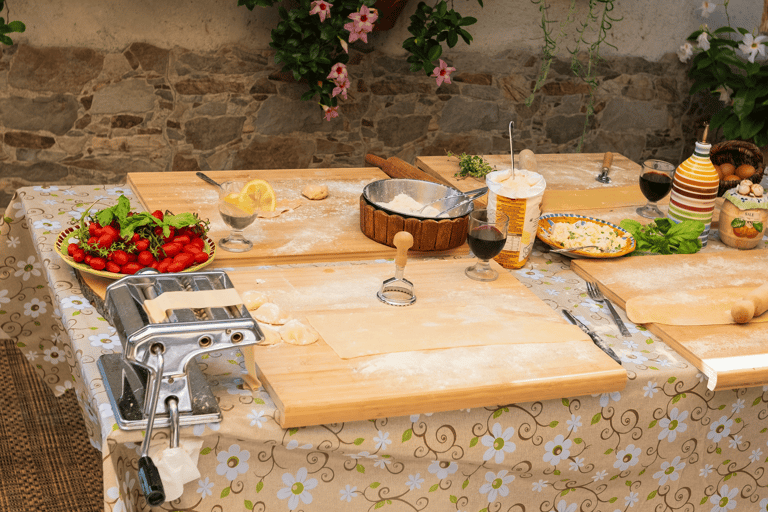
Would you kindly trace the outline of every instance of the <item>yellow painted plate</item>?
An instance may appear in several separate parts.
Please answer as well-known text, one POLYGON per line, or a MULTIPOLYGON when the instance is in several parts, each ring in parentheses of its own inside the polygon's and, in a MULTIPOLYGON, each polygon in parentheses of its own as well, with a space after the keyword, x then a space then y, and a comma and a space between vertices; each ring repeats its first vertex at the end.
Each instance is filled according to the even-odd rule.
MULTIPOLYGON (((70 239, 75 238, 74 233, 78 228, 78 226, 68 228, 60 233, 55 243, 56 251, 65 262, 72 267, 82 272, 110 279, 119 279, 126 276, 127 274, 109 272, 105 270, 95 270, 84 263, 78 263, 74 261, 72 257, 68 255, 67 248, 70 242, 70 239)), ((200 270, 208 265, 213 261, 215 253, 215 244, 204 234, 203 239, 205 243, 204 251, 209 255, 209 259, 205 262, 185 269, 183 272, 192 272, 200 270)))
POLYGON ((554 249, 562 249, 563 245, 552 240, 551 234, 554 224, 563 222, 581 226, 589 224, 594 224, 600 226, 606 226, 614 230, 618 236, 623 238, 625 241, 622 247, 618 250, 611 252, 592 252, 588 250, 581 250, 567 251, 560 253, 571 257, 580 257, 602 259, 621 257, 630 253, 636 249, 636 243, 634 237, 627 231, 616 225, 603 220, 576 214, 570 214, 555 213, 542 215, 538 223, 537 238, 554 249))

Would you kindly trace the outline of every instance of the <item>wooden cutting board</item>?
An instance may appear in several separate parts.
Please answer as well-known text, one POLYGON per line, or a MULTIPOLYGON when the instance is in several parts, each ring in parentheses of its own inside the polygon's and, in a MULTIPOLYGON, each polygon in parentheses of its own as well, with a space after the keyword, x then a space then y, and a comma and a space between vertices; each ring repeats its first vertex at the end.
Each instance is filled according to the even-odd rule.
MULTIPOLYGON (((537 154, 538 172, 544 177, 547 184, 542 204, 542 212, 571 212, 585 210, 595 210, 645 205, 647 200, 640 191, 639 186, 640 166, 622 155, 614 153, 610 174, 611 184, 603 184, 595 180, 602 167, 604 153, 577 153, 575 154, 537 154)), ((467 191, 485 185, 485 181, 472 178, 458 178, 454 176, 459 170, 457 157, 440 156, 426 157, 417 157, 416 166, 428 173, 443 179, 461 191, 467 191)), ((511 163, 508 155, 489 155, 484 157, 491 165, 500 170, 509 168, 511 163)), ((669 200, 664 199, 659 203, 664 204, 669 200)))
MULTIPOLYGON (((254 348, 259 377, 277 406, 281 427, 293 427, 497 405, 616 391, 623 389, 627 378, 626 371, 576 330, 579 339, 572 341, 537 342, 538 332, 513 344, 482 346, 381 355, 342 359, 321 339, 313 345, 302 346, 282 344, 254 348)), ((383 280, 394 275, 394 263, 380 263, 245 270, 229 270, 228 274, 241 294, 249 290, 260 290, 293 317, 307 324, 306 315, 339 312, 373 318, 379 313, 406 309, 385 305, 375 296, 383 280)), ((469 280, 463 270, 472 261, 465 259, 408 261, 404 277, 414 282, 417 301, 407 308, 426 312, 471 304, 491 308, 499 308, 524 315, 523 326, 531 318, 565 324, 565 320, 510 274, 491 262, 501 275, 497 281, 486 283, 469 280)), ((103 289, 93 276, 85 276, 85 282, 103 297, 103 289)), ((486 334, 479 329, 477 336, 481 338, 486 334)))
MULTIPOLYGON (((768 278, 768 250, 728 251, 712 251, 708 248, 703 252, 691 255, 642 256, 603 261, 580 259, 571 261, 571 269, 586 280, 597 281, 607 297, 623 308, 631 297, 657 293, 731 287, 743 287, 747 290, 760 285, 768 278)), ((727 389, 768 384, 768 323, 752 323, 740 325, 678 326, 650 323, 648 328, 708 376, 711 389, 727 389)))
MULTIPOLYGON (((272 219, 258 219, 245 230, 245 236, 254 242, 254 249, 243 253, 233 253, 218 249, 215 254, 217 263, 224 266, 232 266, 371 259, 394 257, 395 249, 369 239, 360 230, 359 199, 365 185, 373 181, 390 178, 377 167, 362 168, 237 171, 210 171, 205 173, 220 183, 228 180, 261 178, 269 182, 276 192, 278 207, 287 201, 300 201, 299 208, 272 219), (301 196, 302 189, 308 184, 326 184, 329 189, 329 198, 319 201, 311 201, 301 196)), ((128 182, 143 207, 148 210, 169 210, 174 213, 194 212, 210 221, 210 238, 216 242, 230 231, 219 216, 217 205, 217 189, 196 177, 194 172, 174 172, 170 173, 128 173, 128 182)), ((423 253, 430 256, 441 254, 469 254, 468 246, 464 245, 450 251, 423 253)))

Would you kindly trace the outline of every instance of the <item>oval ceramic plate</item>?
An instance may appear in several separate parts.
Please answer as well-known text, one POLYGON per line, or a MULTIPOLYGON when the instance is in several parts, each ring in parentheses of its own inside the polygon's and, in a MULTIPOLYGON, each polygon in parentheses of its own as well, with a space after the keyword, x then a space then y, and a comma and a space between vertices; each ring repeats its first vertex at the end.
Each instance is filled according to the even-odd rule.
POLYGON ((630 253, 635 250, 636 244, 635 239, 629 232, 618 226, 609 222, 603 220, 576 214, 567 214, 554 213, 542 215, 539 221, 537 233, 537 237, 542 241, 554 249, 563 249, 562 245, 556 242, 551 239, 551 231, 555 223, 559 223, 563 222, 580 226, 584 226, 588 224, 592 224, 603 227, 608 227, 614 230, 618 236, 626 240, 621 249, 611 252, 590 252, 583 250, 565 251, 561 253, 567 256, 603 259, 620 257, 630 253))
MULTIPOLYGON (((101 271, 92 269, 89 265, 75 262, 72 257, 68 255, 67 249, 73 234, 78 228, 78 226, 68 228, 60 233, 55 243, 56 251, 67 264, 76 269, 86 273, 110 279, 118 279, 126 276, 128 274, 115 273, 104 270, 101 271)), ((205 262, 188 268, 182 272, 193 272, 201 269, 207 266, 213 261, 215 253, 215 245, 205 234, 202 238, 206 244, 204 250, 209 255, 209 259, 205 262)))

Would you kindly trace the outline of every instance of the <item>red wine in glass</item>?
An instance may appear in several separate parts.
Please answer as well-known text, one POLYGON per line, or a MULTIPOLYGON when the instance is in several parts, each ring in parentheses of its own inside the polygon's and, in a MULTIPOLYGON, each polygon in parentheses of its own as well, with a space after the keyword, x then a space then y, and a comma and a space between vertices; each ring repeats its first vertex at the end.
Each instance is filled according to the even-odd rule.
POLYGON ((498 211, 482 209, 472 211, 469 216, 468 223, 467 241, 473 253, 478 259, 477 263, 465 269, 465 274, 472 279, 480 281, 492 281, 498 278, 498 272, 490 267, 489 260, 499 254, 505 246, 509 220, 508 216, 498 211))
POLYGON ((477 228, 468 233, 467 242, 474 255, 483 260, 490 260, 501 252, 506 242, 506 237, 494 226, 489 226, 485 225, 477 228))
POLYGON ((648 218, 655 218, 664 217, 664 213, 659 209, 656 203, 667 195, 672 189, 675 166, 671 163, 655 159, 647 160, 642 163, 642 172, 639 179, 640 190, 649 202, 646 205, 635 210, 640 216, 648 218))

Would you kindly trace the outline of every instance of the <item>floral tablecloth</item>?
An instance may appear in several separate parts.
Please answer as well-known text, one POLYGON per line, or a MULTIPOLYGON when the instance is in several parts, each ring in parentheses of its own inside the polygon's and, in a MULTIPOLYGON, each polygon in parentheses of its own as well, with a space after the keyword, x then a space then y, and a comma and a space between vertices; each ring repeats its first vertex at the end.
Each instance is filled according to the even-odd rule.
MULTIPOLYGON (((567 259, 535 251, 527 266, 513 274, 553 308, 569 308, 600 333, 620 356, 630 379, 622 392, 429 414, 284 430, 275 422, 275 405, 263 389, 251 393, 242 383, 243 359, 238 352, 209 354, 202 365, 225 416, 221 423, 182 428, 182 439, 202 442, 198 466, 202 477, 185 485, 184 496, 155 510, 215 511, 334 510, 523 511, 712 510, 768 510, 768 387, 709 392, 703 375, 687 361, 640 326, 629 324, 632 338, 621 339, 604 308, 587 297, 585 283, 569 270, 567 259)), ((0 334, 13 340, 57 395, 73 388, 83 411, 91 443, 103 452, 105 511, 150 510, 139 490, 136 471, 142 432, 118 429, 96 364, 99 355, 121 350, 117 333, 84 298, 74 273, 54 252, 55 236, 98 198, 114 200, 123 192, 130 198, 131 190, 120 186, 22 187, 12 201, 0 225, 0 334)), ((167 428, 153 433, 153 442, 168 443, 167 428)), ((714 237, 704 251, 725 250, 714 237)))

